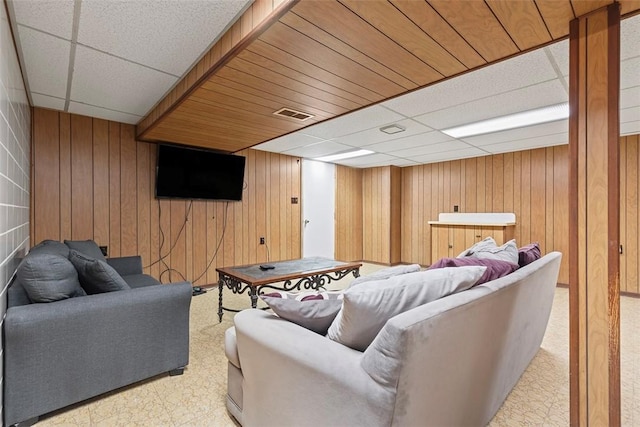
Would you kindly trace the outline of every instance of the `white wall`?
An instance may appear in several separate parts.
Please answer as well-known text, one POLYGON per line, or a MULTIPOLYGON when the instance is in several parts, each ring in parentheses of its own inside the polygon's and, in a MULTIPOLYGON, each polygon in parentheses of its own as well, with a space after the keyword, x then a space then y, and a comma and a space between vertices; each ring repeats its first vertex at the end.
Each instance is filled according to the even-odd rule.
MULTIPOLYGON (((30 166, 31 114, 4 4, 0 4, 0 319, 2 324, 6 311, 8 285, 14 275, 19 259, 29 246, 30 166)), ((2 366, 3 352, 2 343, 0 343, 0 402, 2 402, 3 378, 4 371, 2 366)), ((4 413, 0 413, 1 420, 4 413)))

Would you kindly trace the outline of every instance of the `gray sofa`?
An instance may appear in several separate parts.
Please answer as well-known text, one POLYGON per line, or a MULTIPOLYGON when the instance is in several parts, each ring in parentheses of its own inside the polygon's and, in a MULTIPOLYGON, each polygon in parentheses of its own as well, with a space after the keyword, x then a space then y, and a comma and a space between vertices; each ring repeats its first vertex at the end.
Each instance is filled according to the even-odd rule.
POLYGON ((562 254, 554 252, 506 276, 422 305, 391 318, 364 352, 357 351, 269 313, 253 309, 238 313, 234 320, 235 326, 226 332, 226 352, 228 360, 228 384, 227 409, 244 426, 485 426, 496 413, 539 349, 548 322, 562 254))
MULTIPOLYGON (((108 258, 107 261, 132 289, 72 297, 53 302, 33 303, 20 280, 20 273, 8 291, 8 307, 4 323, 4 425, 30 425, 37 421, 39 416, 66 406, 162 373, 180 374, 188 363, 189 353, 189 313, 193 286, 188 282, 163 285, 150 276, 143 274, 141 257, 108 258)), ((35 252, 60 253, 60 241, 56 244, 38 245, 37 250, 30 252, 25 260, 35 252)))

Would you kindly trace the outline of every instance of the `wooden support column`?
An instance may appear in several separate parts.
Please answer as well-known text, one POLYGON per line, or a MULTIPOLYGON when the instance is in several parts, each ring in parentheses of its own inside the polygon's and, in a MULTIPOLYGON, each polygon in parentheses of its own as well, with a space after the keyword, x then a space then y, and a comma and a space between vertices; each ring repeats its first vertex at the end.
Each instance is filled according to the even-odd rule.
POLYGON ((620 8, 617 2, 606 7, 572 21, 570 29, 570 225, 570 364, 571 426, 620 426, 619 251, 619 84, 620 8))

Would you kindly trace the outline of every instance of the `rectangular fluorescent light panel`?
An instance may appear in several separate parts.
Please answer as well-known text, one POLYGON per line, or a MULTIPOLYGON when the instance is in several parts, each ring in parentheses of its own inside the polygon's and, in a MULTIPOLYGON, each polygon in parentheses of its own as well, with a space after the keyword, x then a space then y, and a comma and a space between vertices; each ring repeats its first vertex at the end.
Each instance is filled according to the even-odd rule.
POLYGON ((569 106, 567 102, 538 109, 526 111, 496 118, 481 121, 457 127, 442 130, 441 132, 455 138, 461 138, 523 127, 565 119, 569 117, 569 106))
POLYGON ((356 157, 363 156, 374 153, 373 151, 369 150, 362 149, 360 150, 352 151, 340 153, 332 155, 325 156, 313 159, 316 160, 326 162, 330 162, 340 160, 356 157))

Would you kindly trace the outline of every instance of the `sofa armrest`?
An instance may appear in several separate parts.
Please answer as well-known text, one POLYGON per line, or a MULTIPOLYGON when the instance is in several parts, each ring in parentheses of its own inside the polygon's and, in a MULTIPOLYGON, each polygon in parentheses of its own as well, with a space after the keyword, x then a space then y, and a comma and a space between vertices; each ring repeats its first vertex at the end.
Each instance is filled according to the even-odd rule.
POLYGON ((189 346, 189 314, 192 290, 190 282, 182 282, 86 296, 56 302, 8 308, 4 324, 5 343, 4 408, 5 424, 13 424, 126 385, 187 365, 189 346))
POLYGON ((121 276, 137 274, 142 274, 143 270, 141 256, 129 256, 123 257, 108 258, 107 263, 117 271, 121 276))
POLYGON ((242 419, 244 425, 259 425, 267 420, 272 425, 298 425, 303 416, 305 425, 390 425, 396 390, 379 386, 361 367, 362 353, 349 348, 295 324, 259 310, 252 309, 240 312, 235 317, 238 354, 244 380, 243 385, 242 419), (291 401, 295 401, 295 410, 291 409, 291 401))

